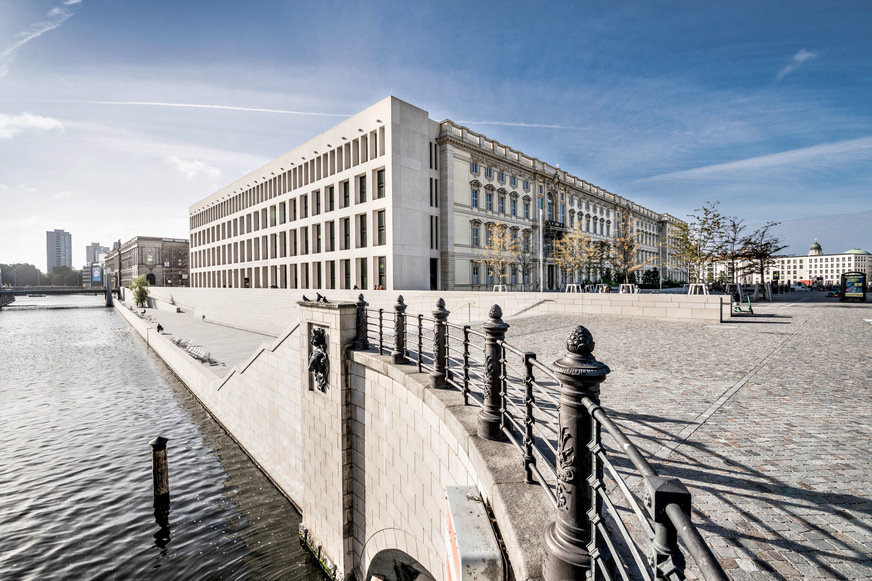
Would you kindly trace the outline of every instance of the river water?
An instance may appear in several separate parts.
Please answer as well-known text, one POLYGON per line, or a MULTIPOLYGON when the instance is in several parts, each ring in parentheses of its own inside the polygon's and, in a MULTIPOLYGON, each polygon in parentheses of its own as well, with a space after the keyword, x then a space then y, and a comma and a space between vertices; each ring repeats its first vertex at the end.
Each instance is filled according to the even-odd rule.
POLYGON ((324 579, 316 562, 300 545, 297 534, 300 515, 114 310, 96 307, 104 299, 81 296, 22 298, 0 312, 0 529, 4 542, 0 555, 0 579, 324 579), (154 506, 150 440, 160 435, 168 438, 170 489, 169 515, 154 506))

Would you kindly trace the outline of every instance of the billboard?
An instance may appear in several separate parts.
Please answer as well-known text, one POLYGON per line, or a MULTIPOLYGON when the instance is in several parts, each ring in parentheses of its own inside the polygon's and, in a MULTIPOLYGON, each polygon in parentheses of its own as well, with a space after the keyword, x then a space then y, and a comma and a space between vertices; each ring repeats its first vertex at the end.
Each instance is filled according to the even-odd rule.
POLYGON ((102 266, 96 265, 91 267, 91 283, 98 283, 102 282, 102 266))
POLYGON ((849 272, 842 274, 841 285, 842 289, 840 297, 841 301, 855 301, 866 302, 866 277, 865 273, 859 272, 849 272))

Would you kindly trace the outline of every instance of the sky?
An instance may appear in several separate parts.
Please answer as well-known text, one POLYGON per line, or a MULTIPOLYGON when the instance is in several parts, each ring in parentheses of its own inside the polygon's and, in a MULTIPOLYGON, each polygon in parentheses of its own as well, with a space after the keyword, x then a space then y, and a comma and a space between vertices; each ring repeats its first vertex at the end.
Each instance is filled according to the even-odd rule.
POLYGON ((45 270, 45 231, 58 228, 72 233, 74 266, 82 267, 87 244, 127 240, 137 235, 188 238, 188 206, 391 94, 426 110, 433 120, 449 119, 646 207, 684 219, 707 202, 717 202, 722 214, 743 219, 749 230, 773 220, 790 253, 805 254, 815 238, 832 254, 856 247, 872 249, 872 1, 513 2, 249 1, 0 0, 0 263, 29 262, 45 270))

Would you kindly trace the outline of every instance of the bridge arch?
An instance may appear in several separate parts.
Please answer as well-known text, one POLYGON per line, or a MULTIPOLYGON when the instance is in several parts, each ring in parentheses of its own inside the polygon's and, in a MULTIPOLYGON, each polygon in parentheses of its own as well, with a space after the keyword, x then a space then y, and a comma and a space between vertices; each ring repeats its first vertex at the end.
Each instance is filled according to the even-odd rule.
POLYGON ((435 580, 434 576, 419 560, 417 542, 414 536, 404 530, 397 528, 379 530, 369 537, 363 550, 364 560, 368 565, 364 579, 368 581, 376 574, 385 579, 425 581, 435 580))

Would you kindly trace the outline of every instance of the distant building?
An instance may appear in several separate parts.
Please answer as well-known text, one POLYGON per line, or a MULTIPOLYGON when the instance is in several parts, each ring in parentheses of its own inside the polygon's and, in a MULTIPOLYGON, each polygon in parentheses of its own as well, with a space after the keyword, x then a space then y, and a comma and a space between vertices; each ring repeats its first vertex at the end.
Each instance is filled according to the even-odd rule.
POLYGON ((101 261, 100 260, 102 255, 109 252, 110 248, 101 246, 99 242, 92 242, 90 245, 86 246, 86 263, 89 264, 101 261))
MULTIPOLYGON (((825 254, 816 239, 805 256, 793 255, 774 257, 772 263, 766 270, 764 282, 771 282, 777 280, 779 284, 793 284, 800 282, 809 285, 840 285, 841 274, 848 272, 864 272, 868 280, 872 279, 872 253, 856 248, 837 254, 825 254)), ((708 265, 708 273, 715 280, 722 278, 727 281, 732 280, 729 262, 719 261, 708 265)), ((739 282, 750 284, 761 282, 759 273, 741 274, 747 263, 742 262, 737 265, 739 282)))
POLYGON ((189 286, 189 267, 188 263, 189 249, 188 239, 181 239, 138 236, 120 245, 120 251, 117 245, 103 257, 103 276, 108 277, 113 287, 118 287, 120 272, 120 283, 122 287, 128 287, 134 278, 144 275, 151 286, 189 286))
POLYGON ((46 240, 47 266, 46 273, 50 275, 56 267, 63 266, 72 268, 72 249, 71 234, 61 229, 54 229, 56 230, 46 232, 46 240))

